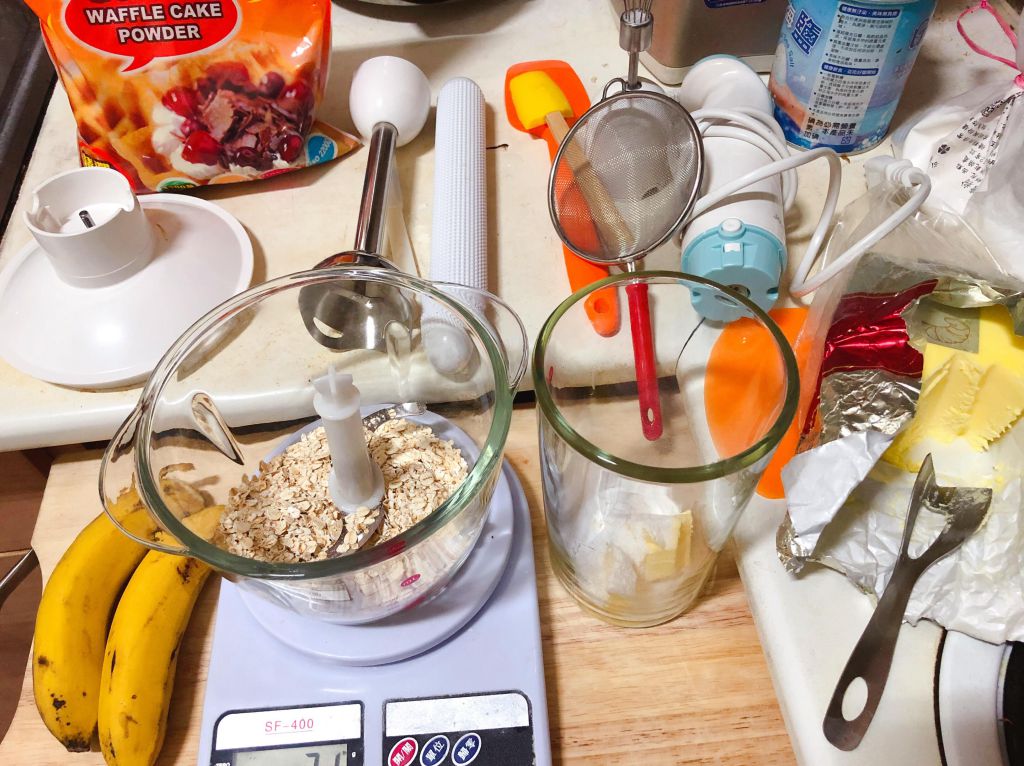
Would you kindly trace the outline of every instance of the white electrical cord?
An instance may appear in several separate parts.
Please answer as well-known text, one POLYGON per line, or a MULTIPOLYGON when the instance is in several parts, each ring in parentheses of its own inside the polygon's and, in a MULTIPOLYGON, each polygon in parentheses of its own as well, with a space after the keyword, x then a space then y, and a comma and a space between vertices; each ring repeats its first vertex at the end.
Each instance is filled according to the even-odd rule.
POLYGON ((915 189, 909 200, 871 232, 850 247, 811 278, 810 273, 817 261, 835 218, 840 190, 842 169, 839 157, 833 150, 826 148, 813 149, 799 154, 792 154, 777 123, 756 110, 707 108, 694 111, 692 115, 703 137, 726 137, 744 141, 762 150, 771 162, 699 199, 687 219, 687 223, 745 188, 775 175, 782 174, 784 210, 788 210, 795 200, 797 189, 796 168, 822 158, 829 163, 829 185, 819 221, 813 233, 804 256, 789 287, 790 295, 800 298, 816 290, 852 263, 904 221, 918 211, 930 193, 931 183, 927 174, 908 163, 891 162, 884 167, 887 179, 915 189))
POLYGON ((837 258, 817 272, 813 278, 808 277, 819 255, 818 249, 809 248, 795 274, 790 286, 790 293, 796 297, 802 297, 816 290, 854 262, 882 239, 919 210, 931 192, 931 181, 928 175, 912 165, 893 162, 886 166, 886 175, 888 179, 914 190, 909 199, 873 230, 848 248, 837 258))

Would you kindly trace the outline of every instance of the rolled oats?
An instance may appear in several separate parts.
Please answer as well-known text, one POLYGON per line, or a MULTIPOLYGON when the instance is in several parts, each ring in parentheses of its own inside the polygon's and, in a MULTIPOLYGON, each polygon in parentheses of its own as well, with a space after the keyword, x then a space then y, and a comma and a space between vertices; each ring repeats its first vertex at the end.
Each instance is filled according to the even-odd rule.
POLYGON ((401 418, 385 422, 374 433, 366 432, 369 452, 382 471, 385 489, 383 501, 378 509, 361 508, 346 516, 332 502, 327 485, 332 463, 324 428, 315 428, 268 462, 260 462, 258 474, 244 478, 239 486, 231 489, 225 513, 220 522, 217 542, 233 553, 269 562, 292 563, 321 560, 339 539, 338 552, 354 551, 359 537, 376 525, 378 514, 382 514, 381 525, 366 547, 391 539, 428 516, 447 499, 468 474, 468 466, 460 450, 452 442, 439 439, 430 428, 401 418))

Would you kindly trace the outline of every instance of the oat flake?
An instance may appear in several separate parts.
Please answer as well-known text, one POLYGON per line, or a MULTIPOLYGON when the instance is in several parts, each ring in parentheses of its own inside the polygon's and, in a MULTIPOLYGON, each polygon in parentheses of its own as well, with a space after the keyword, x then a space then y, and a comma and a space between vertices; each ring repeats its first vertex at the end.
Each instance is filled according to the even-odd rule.
POLYGON ((346 516, 333 504, 327 487, 332 463, 324 429, 320 427, 310 432, 267 463, 260 462, 259 473, 247 478, 230 491, 226 510, 220 522, 217 542, 231 553, 268 562, 291 563, 323 560, 332 544, 341 539, 340 552, 352 551, 358 536, 376 524, 377 514, 383 513, 380 528, 364 547, 370 547, 400 534, 435 511, 467 476, 468 467, 460 450, 452 442, 439 439, 430 428, 404 419, 393 419, 382 424, 374 433, 366 432, 370 454, 383 473, 385 492, 380 509, 360 509, 346 516))

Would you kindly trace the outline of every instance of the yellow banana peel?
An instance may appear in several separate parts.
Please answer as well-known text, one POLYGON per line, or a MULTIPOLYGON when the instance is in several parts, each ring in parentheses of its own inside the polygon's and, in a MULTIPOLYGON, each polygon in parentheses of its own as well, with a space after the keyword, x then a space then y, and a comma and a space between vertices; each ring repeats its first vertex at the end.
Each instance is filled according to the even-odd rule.
POLYGON ((98 730, 101 749, 108 766, 153 766, 164 740, 179 647, 197 598, 211 570, 204 564, 192 558, 152 551, 142 560, 121 596, 107 639, 100 684, 98 730))
MULTIPOLYGON (((34 697, 40 714, 48 730, 70 751, 87 751, 97 728, 100 681, 108 626, 113 609, 125 584, 146 553, 146 548, 125 535, 102 513, 82 531, 61 558, 44 587, 36 618, 32 664, 34 697)), ((134 490, 128 490, 111 506, 111 512, 127 529, 141 538, 150 538, 155 531, 155 526, 134 490)))

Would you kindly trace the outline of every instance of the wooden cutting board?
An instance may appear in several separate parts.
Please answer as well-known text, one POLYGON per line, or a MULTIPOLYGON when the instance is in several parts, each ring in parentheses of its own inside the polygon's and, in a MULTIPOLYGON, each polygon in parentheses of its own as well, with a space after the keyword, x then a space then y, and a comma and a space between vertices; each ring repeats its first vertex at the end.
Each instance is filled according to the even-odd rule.
MULTIPOLYGON (((555 764, 715 764, 719 766, 787 766, 795 762, 745 597, 731 554, 722 555, 714 588, 694 610, 666 625, 638 631, 609 626, 583 612, 558 584, 549 567, 543 518, 534 409, 516 409, 506 453, 524 485, 532 512, 553 758, 555 764)), ((99 453, 82 451, 66 455, 53 466, 32 540, 45 580, 77 532, 100 511, 97 490, 99 453)), ((180 656, 167 738, 158 764, 195 766, 218 580, 212 577, 196 608, 180 656)), ((7 766, 92 766, 104 763, 100 753, 68 754, 40 723, 33 699, 28 675, 11 729, 0 745, 0 764, 7 766)))

